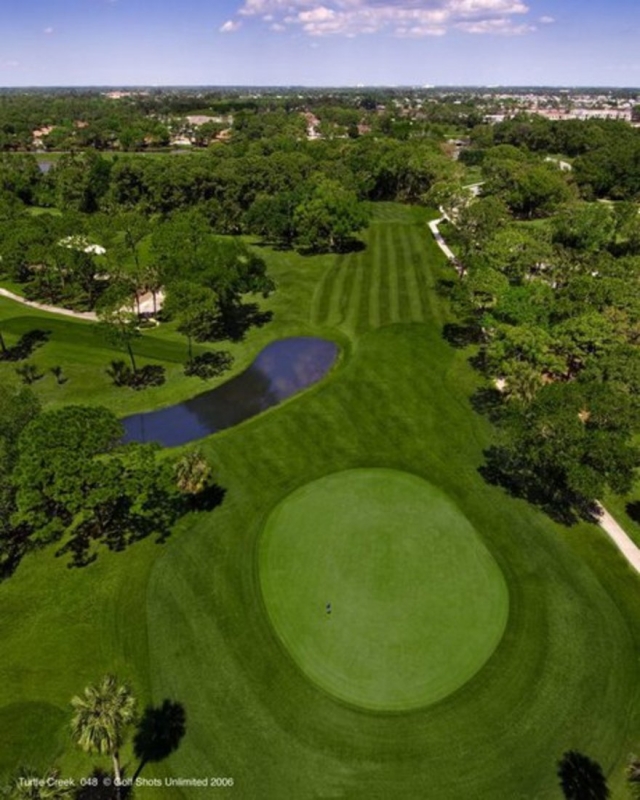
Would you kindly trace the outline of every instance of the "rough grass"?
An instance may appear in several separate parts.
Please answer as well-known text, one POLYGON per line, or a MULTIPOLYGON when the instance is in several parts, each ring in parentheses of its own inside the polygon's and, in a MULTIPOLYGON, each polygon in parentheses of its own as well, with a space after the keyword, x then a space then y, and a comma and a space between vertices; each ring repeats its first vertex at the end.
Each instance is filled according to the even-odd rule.
MULTIPOLYGON (((165 546, 147 540, 122 553, 104 553, 88 569, 70 571, 51 549, 26 558, 14 578, 0 585, 0 719, 0 773, 27 758, 42 770, 55 760, 66 774, 90 770, 93 762, 68 743, 69 698, 108 669, 132 680, 144 701, 168 698, 185 704, 188 734, 171 760, 145 769, 143 776, 234 777, 233 796, 242 800, 347 797, 351 800, 428 797, 440 800, 558 799, 556 763, 566 749, 578 749, 602 763, 619 798, 624 796, 624 761, 640 744, 638 581, 597 526, 557 527, 539 512, 485 484, 476 471, 491 435, 486 421, 474 414, 467 399, 478 380, 466 361, 470 353, 449 348, 440 334, 448 313, 434 290, 443 264, 418 212, 385 205, 372 229, 368 250, 336 259, 264 252, 278 271, 279 293, 271 300, 277 319, 241 346, 249 359, 268 338, 300 331, 344 337, 343 364, 323 382, 286 404, 203 442, 227 493, 220 508, 183 519, 165 546), (329 696, 306 679, 271 630, 260 587, 258 561, 262 529, 270 511, 292 491, 330 473, 363 466, 402 470, 424 478, 448 495, 480 535, 502 570, 510 591, 509 617, 503 638, 489 661, 467 684, 438 703, 404 714, 362 712, 329 696), (416 280, 421 304, 410 298, 416 280), (341 274, 350 263, 360 274, 341 274)), ((195 797, 199 790, 141 789, 138 797, 172 800, 195 797)))

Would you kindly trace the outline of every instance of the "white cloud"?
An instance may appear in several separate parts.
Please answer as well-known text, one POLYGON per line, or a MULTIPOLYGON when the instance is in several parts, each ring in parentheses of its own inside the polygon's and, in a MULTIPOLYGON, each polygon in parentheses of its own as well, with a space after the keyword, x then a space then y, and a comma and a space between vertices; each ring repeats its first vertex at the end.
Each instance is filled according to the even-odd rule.
POLYGON ((526 23, 522 24, 515 24, 508 18, 495 18, 466 22, 460 22, 456 24, 457 28, 468 33, 475 34, 522 35, 536 30, 535 26, 526 23))
POLYGON ((48 35, 50 35, 54 32, 54 28, 52 27, 46 27, 43 32, 48 35))
POLYGON ((554 18, 550 16, 542 16, 539 20, 540 23, 545 24, 550 24, 555 22, 555 18, 554 18))
POLYGON ((13 69, 19 67, 20 63, 16 60, 6 60, 2 65, 3 68, 13 69))
POLYGON ((232 33, 237 31, 241 26, 241 21, 228 20, 220 27, 219 32, 224 33, 232 33))
POLYGON ((483 33, 507 35, 517 35, 535 30, 534 26, 521 20, 530 10, 523 0, 245 0, 238 13, 245 17, 260 17, 269 21, 272 29, 280 30, 283 25, 297 26, 310 36, 344 35, 351 36, 388 31, 400 37, 440 36, 452 29, 477 34, 483 33))

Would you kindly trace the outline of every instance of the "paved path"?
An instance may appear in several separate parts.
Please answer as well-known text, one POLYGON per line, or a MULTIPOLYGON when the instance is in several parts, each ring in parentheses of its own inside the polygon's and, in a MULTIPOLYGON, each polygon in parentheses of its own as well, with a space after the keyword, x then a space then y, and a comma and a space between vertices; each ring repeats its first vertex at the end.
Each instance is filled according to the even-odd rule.
MULTIPOLYGON (((598 523, 623 555, 634 570, 640 574, 640 550, 623 529, 602 504, 598 503, 598 507, 601 513, 598 523)), ((439 225, 448 218, 441 207, 442 217, 429 223, 428 224, 436 242, 444 254, 453 265, 460 276, 464 275, 464 268, 448 246, 439 230, 439 225)))
POLYGON ((43 304, 28 300, 20 296, 0 287, 0 295, 26 306, 39 310, 55 314, 62 315, 78 319, 92 321, 97 321, 98 318, 95 312, 77 312, 69 309, 43 304))
POLYGON ((446 216, 443 216, 428 223, 428 225, 433 235, 436 242, 442 251, 449 260, 454 262, 457 260, 454 254, 448 246, 439 230, 439 225, 446 220, 446 216))
POLYGON ((598 502, 598 507, 601 513, 598 523, 612 540, 631 566, 636 572, 640 573, 640 550, 609 512, 598 502))

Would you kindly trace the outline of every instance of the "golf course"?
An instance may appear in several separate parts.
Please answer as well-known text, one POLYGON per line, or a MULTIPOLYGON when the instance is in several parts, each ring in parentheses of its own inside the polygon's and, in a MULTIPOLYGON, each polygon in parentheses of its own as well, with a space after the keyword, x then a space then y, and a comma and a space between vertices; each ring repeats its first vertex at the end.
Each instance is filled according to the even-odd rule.
MULTIPOLYGON (((341 255, 309 255, 260 248, 278 290, 257 303, 274 318, 228 348, 234 357, 233 371, 204 385, 210 389, 243 372, 269 343, 288 337, 313 336, 337 343, 340 355, 324 378, 259 415, 200 440, 224 496, 216 508, 186 513, 164 542, 149 536, 120 551, 103 547, 89 566, 73 568, 55 544, 28 554, 11 577, 0 583, 0 785, 22 765, 80 778, 110 760, 82 752, 71 738, 71 698, 109 672, 133 687, 141 707, 173 700, 185 708, 187 732, 170 758, 144 765, 142 778, 176 779, 177 785, 136 788, 135 797, 172 800, 216 796, 251 800, 380 799, 560 800, 556 764, 568 749, 583 752, 603 766, 614 799, 627 797, 625 769, 630 754, 640 750, 640 578, 595 524, 558 525, 534 507, 485 481, 479 471, 494 434, 487 418, 475 412, 470 399, 482 380, 469 363, 474 347, 454 348, 443 338, 443 325, 455 321, 442 285, 457 279, 428 232, 426 209, 377 202, 361 249, 341 255), (203 790, 179 785, 182 779, 226 779, 234 784, 203 790)), ((49 374, 33 386, 46 409, 68 404, 105 405, 122 417, 171 405, 203 392, 202 380, 180 374, 187 344, 170 323, 145 332, 133 345, 140 362, 165 366, 167 382, 140 392, 111 386, 103 370, 118 351, 100 340, 92 323, 59 318, 0 298, 0 322, 9 345, 34 326, 52 333, 33 358, 44 370, 61 363, 69 381, 57 386, 49 374)), ((120 753, 127 775, 134 774, 138 765, 130 738, 120 753)), ((12 364, 0 363, 0 381, 16 380, 12 364)))

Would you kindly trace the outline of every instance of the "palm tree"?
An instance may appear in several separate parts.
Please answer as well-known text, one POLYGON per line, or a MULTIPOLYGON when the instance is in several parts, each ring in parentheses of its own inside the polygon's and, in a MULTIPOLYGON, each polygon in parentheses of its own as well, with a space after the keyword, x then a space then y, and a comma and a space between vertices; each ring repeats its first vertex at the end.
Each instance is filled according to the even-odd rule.
POLYGON ((115 677, 107 674, 99 685, 87 685, 82 696, 76 696, 70 701, 75 713, 71 722, 72 733, 78 744, 85 752, 109 755, 112 759, 117 796, 120 797, 119 786, 121 779, 121 770, 119 756, 119 750, 123 743, 127 726, 131 725, 136 720, 136 699, 126 684, 119 685, 115 677))
POLYGON ((200 450, 194 450, 182 457, 177 463, 175 467, 176 484, 178 488, 182 493, 192 495, 198 494, 204 490, 211 474, 211 467, 200 450))
POLYGON ((65 785, 64 781, 60 781, 60 772, 56 769, 51 769, 43 775, 28 767, 21 767, 12 780, 6 795, 10 800, 65 800, 73 796, 73 789, 65 785))

